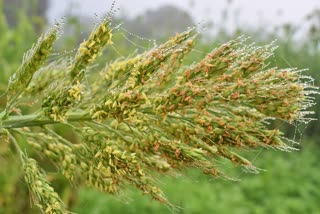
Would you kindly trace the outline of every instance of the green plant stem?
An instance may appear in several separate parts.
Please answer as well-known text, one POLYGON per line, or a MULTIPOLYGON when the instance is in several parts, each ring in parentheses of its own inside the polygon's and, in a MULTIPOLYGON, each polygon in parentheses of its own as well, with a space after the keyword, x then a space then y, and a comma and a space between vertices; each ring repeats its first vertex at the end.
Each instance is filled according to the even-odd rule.
MULTIPOLYGON (((62 123, 59 121, 54 121, 42 116, 41 114, 30 114, 32 115, 13 116, 9 116, 6 120, 2 121, 2 123, 0 126, 0 128, 4 128, 9 129, 27 127, 37 126, 41 126, 51 124, 62 123)), ((91 117, 86 113, 80 112, 82 113, 71 113, 67 114, 65 122, 69 122, 86 121, 91 120, 91 117)))
POLYGON ((7 134, 13 144, 17 151, 19 155, 21 161, 23 162, 23 158, 21 157, 23 157, 23 153, 15 137, 8 131, 7 130, 7 134))
POLYGON ((67 145, 72 147, 73 145, 71 142, 62 137, 54 131, 49 128, 45 127, 44 129, 49 133, 50 133, 60 140, 62 142, 66 144, 67 145))

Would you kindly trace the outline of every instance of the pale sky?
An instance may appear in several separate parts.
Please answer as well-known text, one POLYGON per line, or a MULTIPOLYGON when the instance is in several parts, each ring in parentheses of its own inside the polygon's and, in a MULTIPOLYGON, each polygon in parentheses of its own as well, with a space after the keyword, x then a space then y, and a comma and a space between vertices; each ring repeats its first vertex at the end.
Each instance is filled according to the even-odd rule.
MULTIPOLYGON (((143 13, 144 10, 156 8, 160 6, 169 4, 178 6, 186 10, 193 17, 196 22, 206 22, 210 21, 217 25, 225 25, 229 28, 232 28, 235 23, 242 25, 255 25, 264 23, 268 23, 271 25, 278 25, 285 22, 301 23, 306 15, 313 10, 320 7, 320 0, 233 0, 230 9, 232 15, 238 8, 240 12, 238 18, 231 18, 229 22, 225 22, 221 20, 221 13, 227 4, 227 0, 140 0, 136 1, 130 0, 116 0, 116 8, 120 8, 119 14, 125 14, 131 17, 143 13)), ((72 13, 84 14, 84 15, 93 17, 95 13, 99 15, 107 12, 112 4, 112 0, 51 0, 51 8, 48 13, 50 20, 59 19, 64 15, 67 8, 72 2, 77 4, 78 6, 72 8, 72 13)))

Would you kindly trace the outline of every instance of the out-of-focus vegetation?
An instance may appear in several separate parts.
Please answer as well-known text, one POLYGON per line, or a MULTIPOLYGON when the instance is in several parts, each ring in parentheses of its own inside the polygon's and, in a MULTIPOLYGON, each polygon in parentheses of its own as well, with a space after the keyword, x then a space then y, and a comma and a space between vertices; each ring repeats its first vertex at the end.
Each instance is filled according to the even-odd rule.
MULTIPOLYGON (((169 177, 164 180, 161 186, 172 202, 182 207, 182 213, 319 213, 320 194, 318 190, 320 184, 319 180, 320 174, 318 161, 320 161, 319 149, 320 121, 313 121, 306 128, 304 124, 298 125, 276 124, 299 142, 301 151, 288 153, 258 151, 252 157, 258 167, 269 170, 256 175, 239 172, 235 176, 241 178, 241 182, 233 182, 229 180, 214 180, 196 171, 190 172, 188 177, 169 177)), ((304 25, 309 26, 305 31, 305 37, 296 39, 296 35, 301 26, 295 26, 289 23, 278 27, 271 32, 265 32, 262 27, 258 29, 239 29, 233 33, 228 33, 222 28, 215 30, 219 33, 214 37, 207 35, 191 54, 188 64, 201 58, 216 45, 241 35, 247 35, 262 43, 268 43, 272 40, 277 39, 276 43, 279 47, 270 61, 270 66, 287 67, 310 68, 306 73, 315 78, 315 85, 319 85, 320 81, 320 37, 320 10, 314 10, 305 20, 304 25)), ((73 207, 74 212, 83 213, 167 213, 171 211, 159 202, 152 201, 147 197, 143 197, 140 193, 130 189, 124 192, 123 196, 115 197, 84 189, 80 191, 78 196, 74 196, 75 191, 66 187, 66 179, 60 178, 53 182, 55 187, 60 191, 65 202, 73 207)), ((5 90, 9 76, 17 69, 21 62, 21 57, 36 40, 39 26, 39 17, 35 19, 28 18, 22 8, 16 12, 17 21, 14 27, 7 24, 6 17, 2 11, 0 15, 0 95, 5 90)), ((10 152, 10 144, 1 144, 0 149, 0 213, 37 213, 38 209, 29 209, 30 201, 26 200, 28 192, 27 187, 21 188, 23 181, 15 160, 10 152)), ((98 59, 108 61, 120 56, 127 56, 137 50, 142 51, 153 45, 153 41, 139 38, 119 28, 115 32, 113 42, 118 44, 116 49, 110 48, 105 51, 106 56, 98 59)), ((81 42, 86 32, 82 33, 85 28, 76 16, 66 20, 66 28, 74 29, 67 33, 68 38, 61 41, 57 49, 71 51, 75 44, 81 42)), ((313 116, 319 120, 320 98, 318 95, 316 104, 312 109, 317 113, 313 116)), ((137 32, 133 32, 137 35, 154 38, 155 35, 142 35, 137 32)), ((163 22, 171 23, 163 17, 163 22)), ((138 24, 131 20, 130 25, 138 24)), ((0 104, 5 101, 1 97, 0 104)), ((132 27, 131 31, 139 28, 132 27)), ((144 20, 142 16, 137 20, 144 20)), ((42 163, 47 166, 51 163, 42 163)), ((0 12, 4 8, 0 6, 0 12)), ((150 23, 150 27, 155 25, 150 23)), ((63 134, 63 130, 59 131, 63 134)))

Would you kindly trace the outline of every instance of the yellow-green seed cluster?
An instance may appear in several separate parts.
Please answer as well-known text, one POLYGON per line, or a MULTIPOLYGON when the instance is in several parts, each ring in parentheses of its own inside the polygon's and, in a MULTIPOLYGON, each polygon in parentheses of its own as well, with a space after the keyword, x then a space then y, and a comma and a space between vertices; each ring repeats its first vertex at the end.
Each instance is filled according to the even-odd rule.
POLYGON ((75 104, 80 102, 81 101, 82 93, 82 86, 78 81, 76 84, 70 85, 60 85, 52 91, 49 91, 47 96, 43 99, 42 103, 42 107, 44 114, 54 121, 64 121, 65 119, 65 115, 69 109, 73 107, 75 104))
POLYGON ((178 73, 182 71, 181 67, 183 63, 185 56, 188 55, 195 45, 197 40, 197 35, 195 35, 187 40, 183 43, 182 43, 178 49, 176 49, 170 57, 167 64, 165 64, 157 74, 157 75, 154 81, 155 83, 155 88, 161 87, 160 88, 168 87, 168 85, 172 84, 176 80, 174 75, 171 74, 174 73, 178 73))
POLYGON ((74 181, 76 177, 80 170, 78 168, 79 162, 82 162, 76 156, 73 148, 69 146, 64 144, 54 137, 48 134, 40 133, 36 135, 28 133, 24 133, 28 138, 28 144, 35 148, 36 150, 40 152, 48 158, 52 160, 61 171, 61 172, 69 181, 74 181))
POLYGON ((55 121, 65 121, 65 115, 69 109, 76 105, 81 99, 81 87, 80 81, 83 79, 85 70, 90 63, 94 61, 101 51, 106 45, 111 43, 112 35, 110 25, 110 20, 106 19, 91 33, 87 41, 84 41, 80 46, 74 60, 71 64, 67 69, 67 73, 70 73, 71 77, 71 83, 58 83, 58 85, 51 85, 52 89, 42 101, 42 105, 45 115, 55 121))
POLYGON ((41 66, 45 61, 49 55, 54 43, 57 39, 60 28, 59 24, 58 24, 50 30, 47 34, 42 35, 38 41, 32 49, 28 51, 23 60, 22 63, 18 69, 13 75, 10 79, 7 91, 8 100, 13 99, 25 90, 28 85, 34 74, 41 66))
POLYGON ((68 213, 64 207, 63 203, 58 195, 50 185, 47 180, 44 173, 40 171, 36 161, 30 158, 24 157, 23 160, 23 168, 25 175, 25 180, 28 185, 30 190, 33 195, 32 197, 35 203, 39 206, 43 213, 50 214, 64 214, 68 213))
POLYGON ((110 24, 110 20, 106 19, 91 33, 87 41, 84 41, 80 46, 77 53, 73 63, 72 64, 68 69, 70 73, 72 80, 80 81, 83 77, 83 72, 91 62, 93 62, 100 53, 104 46, 111 43, 112 33, 111 34, 110 24))
MULTIPOLYGON (((144 85, 150 78, 161 66, 165 62, 172 56, 172 54, 177 53, 176 49, 180 48, 179 44, 180 45, 184 43, 187 40, 191 38, 195 39, 194 37, 196 33, 193 29, 189 29, 191 30, 186 31, 171 38, 165 43, 145 54, 141 59, 134 67, 130 72, 130 74, 127 79, 125 83, 126 88, 134 88, 140 85, 144 85)), ((188 41, 187 43, 193 43, 188 41)), ((183 51, 180 52, 183 53, 183 51)))
POLYGON ((184 57, 191 49, 196 41, 197 35, 192 29, 172 37, 170 40, 151 51, 128 60, 114 63, 110 65, 110 69, 106 70, 107 81, 112 76, 116 76, 117 80, 113 81, 112 85, 109 85, 109 89, 118 88, 113 90, 105 96, 103 103, 96 105, 89 111, 93 119, 100 120, 110 117, 115 117, 119 120, 130 117, 140 117, 139 110, 145 106, 151 107, 151 103, 146 95, 145 91, 150 91, 162 84, 160 80, 164 80, 163 85, 168 82, 173 73, 179 66, 184 57), (146 84, 147 81, 154 76, 154 78, 146 84), (158 70, 162 68, 162 72, 158 70), (166 65, 166 60, 169 63, 166 65), (127 68, 126 72, 123 71, 127 68))
POLYGON ((142 55, 137 55, 135 57, 117 61, 109 65, 107 65, 105 69, 101 72, 105 79, 106 83, 115 85, 113 82, 114 81, 118 82, 126 76, 128 75, 130 70, 132 70, 141 59, 144 56, 142 55))
MULTIPOLYGON (((133 85, 127 84, 130 78, 138 76, 131 72, 126 81, 119 79, 126 84, 116 82, 113 86, 114 90, 105 96, 100 105, 94 105, 90 112, 92 119, 100 122, 105 121, 111 124, 116 123, 117 134, 113 140, 117 141, 117 145, 124 141, 130 151, 134 151, 145 165, 151 165, 161 170, 185 166, 201 168, 204 172, 218 176, 223 174, 222 170, 218 169, 214 159, 220 156, 226 158, 236 164, 241 165, 251 170, 255 170, 254 166, 246 159, 232 150, 240 148, 255 148, 260 146, 287 150, 291 148, 284 143, 284 136, 278 129, 269 130, 263 122, 264 118, 272 117, 291 121, 301 117, 300 111, 312 101, 306 96, 305 87, 299 82, 300 77, 300 71, 296 70, 265 69, 265 61, 272 53, 273 47, 268 45, 263 47, 246 46, 241 39, 235 40, 223 45, 207 55, 203 60, 181 72, 172 70, 174 66, 173 62, 189 51, 188 47, 193 47, 194 38, 185 43, 185 51, 177 51, 170 55, 170 61, 162 66, 150 65, 155 76, 150 76, 151 80, 135 78, 139 82, 133 85), (124 136, 124 139, 117 137, 117 135, 124 136)), ((139 71, 134 68, 130 71, 139 71)))
POLYGON ((91 155, 88 162, 89 168, 89 173, 86 173, 87 179, 87 184, 100 190, 101 191, 106 191, 112 193, 118 192, 121 185, 127 183, 134 185, 145 193, 151 194, 153 197, 161 199, 165 202, 165 199, 161 191, 157 188, 148 175, 144 171, 141 165, 141 161, 136 157, 136 153, 131 152, 125 149, 126 145, 119 141, 113 141, 111 134, 110 136, 103 132, 95 130, 89 127, 85 127, 82 131, 82 136, 87 147, 88 155, 91 155))

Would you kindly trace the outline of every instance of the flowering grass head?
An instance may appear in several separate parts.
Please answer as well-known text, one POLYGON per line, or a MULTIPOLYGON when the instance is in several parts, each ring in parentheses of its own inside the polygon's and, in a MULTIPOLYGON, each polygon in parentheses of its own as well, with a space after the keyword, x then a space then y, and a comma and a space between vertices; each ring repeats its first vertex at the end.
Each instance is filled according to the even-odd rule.
MULTIPOLYGON (((7 107, 0 115, 0 133, 9 133, 17 151, 33 149, 52 162, 59 173, 63 174, 69 181, 80 186, 87 186, 106 193, 116 194, 129 185, 133 186, 161 202, 173 207, 158 186, 155 172, 169 174, 173 171, 183 172, 183 169, 195 168, 215 177, 228 177, 223 167, 219 162, 222 158, 256 173, 258 169, 240 151, 252 151, 260 147, 287 151, 292 149, 290 142, 279 129, 273 128, 266 123, 270 119, 277 119, 291 123, 295 121, 306 122, 310 121, 308 108, 313 105, 313 94, 318 93, 318 88, 309 83, 310 78, 304 76, 302 70, 292 69, 269 68, 267 60, 273 53, 274 49, 273 45, 257 47, 239 38, 217 47, 198 62, 188 65, 184 62, 185 56, 192 51, 200 33, 193 28, 169 38, 167 42, 130 58, 118 60, 112 63, 107 62, 99 72, 92 72, 90 78, 86 78, 91 69, 90 64, 95 62, 104 47, 111 43, 112 31, 110 20, 105 18, 93 31, 87 40, 82 43, 70 64, 62 60, 44 65, 59 31, 55 26, 49 33, 45 34, 31 50, 16 73, 12 75, 7 91, 8 101, 7 107), (40 107, 30 114, 21 111, 19 115, 13 115, 11 110, 22 97, 40 107), (56 123, 67 128, 75 136, 74 140, 67 139, 58 134, 55 128, 56 123), (29 147, 24 148, 15 139, 17 135, 24 137, 29 147), (53 76, 58 78, 51 82, 53 76)), ((45 213, 66 213, 63 202, 50 186, 35 160, 22 155, 22 167, 31 193, 35 195, 35 201, 45 213)))

